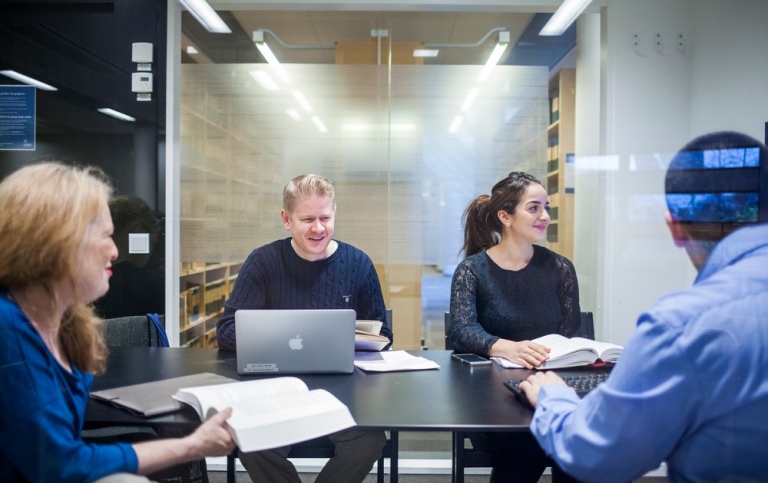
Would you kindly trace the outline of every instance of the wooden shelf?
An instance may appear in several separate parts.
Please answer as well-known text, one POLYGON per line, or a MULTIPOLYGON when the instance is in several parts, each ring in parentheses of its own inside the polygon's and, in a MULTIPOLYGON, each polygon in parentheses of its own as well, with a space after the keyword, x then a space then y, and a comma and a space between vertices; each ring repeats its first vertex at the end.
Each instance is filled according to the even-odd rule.
POLYGON ((211 263, 183 262, 181 267, 180 284, 180 345, 184 347, 216 347, 216 324, 223 312, 223 305, 231 292, 240 269, 243 263, 211 263))
POLYGON ((551 211, 555 212, 547 233, 547 247, 571 260, 573 259, 573 225, 574 207, 572 190, 566 184, 569 177, 566 172, 573 167, 566 162, 566 154, 574 152, 575 96, 575 71, 571 69, 561 69, 550 78, 549 87, 550 103, 550 123, 547 130, 548 142, 547 171, 547 191, 549 195, 551 211))

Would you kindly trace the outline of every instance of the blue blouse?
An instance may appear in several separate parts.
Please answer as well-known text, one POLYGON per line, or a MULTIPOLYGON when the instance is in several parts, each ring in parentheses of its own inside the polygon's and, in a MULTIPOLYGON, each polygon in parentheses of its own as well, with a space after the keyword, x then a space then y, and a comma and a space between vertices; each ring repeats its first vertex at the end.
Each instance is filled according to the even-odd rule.
POLYGON ((137 473, 138 459, 131 445, 122 443, 106 445, 86 444, 81 438, 85 410, 93 376, 73 367, 71 374, 56 361, 23 311, 0 289, 0 481, 6 483, 30 481, 45 483, 88 482, 118 472, 137 473))

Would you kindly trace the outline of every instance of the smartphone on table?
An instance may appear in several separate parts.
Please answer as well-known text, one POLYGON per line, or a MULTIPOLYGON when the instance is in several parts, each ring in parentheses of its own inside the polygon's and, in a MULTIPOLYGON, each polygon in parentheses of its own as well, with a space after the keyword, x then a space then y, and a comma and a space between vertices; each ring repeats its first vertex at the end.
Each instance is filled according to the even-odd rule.
POLYGON ((486 365, 492 364, 491 360, 476 354, 468 353, 462 354, 452 353, 452 358, 457 360, 463 363, 471 366, 486 365))

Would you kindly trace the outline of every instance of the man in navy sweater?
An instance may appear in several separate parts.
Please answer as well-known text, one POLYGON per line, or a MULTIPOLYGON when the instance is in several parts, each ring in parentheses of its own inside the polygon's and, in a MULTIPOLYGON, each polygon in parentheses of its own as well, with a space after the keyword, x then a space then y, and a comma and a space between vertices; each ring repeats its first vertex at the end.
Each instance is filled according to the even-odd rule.
MULTIPOLYGON (((235 311, 243 309, 355 309, 357 319, 386 321, 385 306, 379 280, 371 259, 362 251, 348 244, 332 239, 336 210, 334 189, 330 181, 320 176, 309 174, 296 177, 287 184, 283 192, 282 220, 291 237, 273 242, 256 249, 250 254, 240 271, 231 295, 217 324, 217 338, 220 349, 235 350, 235 311)), ((363 431, 352 428, 329 436, 336 447, 335 453, 317 477, 317 483, 348 483, 362 482, 380 456, 386 437, 383 431, 363 431)), ((289 459, 290 447, 266 451, 241 454, 239 458, 254 482, 283 483, 301 483, 297 471, 289 459)), ((391 330, 384 325, 380 332, 392 340, 391 330)))

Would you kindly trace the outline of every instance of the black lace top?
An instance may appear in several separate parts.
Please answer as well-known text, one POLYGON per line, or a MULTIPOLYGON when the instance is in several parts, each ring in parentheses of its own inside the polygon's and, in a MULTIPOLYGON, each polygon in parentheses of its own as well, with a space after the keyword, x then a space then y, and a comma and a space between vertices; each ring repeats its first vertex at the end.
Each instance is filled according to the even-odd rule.
POLYGON ((468 257, 459 264, 453 276, 450 306, 451 320, 450 337, 456 351, 487 355, 492 345, 500 338, 516 341, 530 340, 552 333, 570 336, 579 330, 580 314, 578 283, 574 267, 568 259, 541 246, 534 245, 534 254, 528 265, 519 271, 505 270, 496 265, 484 251, 468 257))

